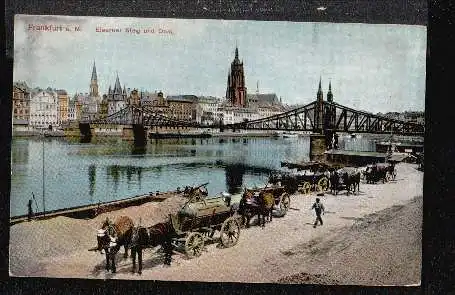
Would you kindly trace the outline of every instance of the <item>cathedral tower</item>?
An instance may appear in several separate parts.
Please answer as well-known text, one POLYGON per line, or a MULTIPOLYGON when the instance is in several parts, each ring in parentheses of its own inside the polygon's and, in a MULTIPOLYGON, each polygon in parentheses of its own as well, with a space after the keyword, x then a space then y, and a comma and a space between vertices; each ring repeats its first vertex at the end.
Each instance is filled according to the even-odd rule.
POLYGON ((230 70, 228 74, 226 96, 226 98, 233 106, 246 107, 246 103, 247 89, 245 86, 245 81, 243 63, 239 59, 238 49, 236 46, 235 53, 235 57, 231 64, 230 70))

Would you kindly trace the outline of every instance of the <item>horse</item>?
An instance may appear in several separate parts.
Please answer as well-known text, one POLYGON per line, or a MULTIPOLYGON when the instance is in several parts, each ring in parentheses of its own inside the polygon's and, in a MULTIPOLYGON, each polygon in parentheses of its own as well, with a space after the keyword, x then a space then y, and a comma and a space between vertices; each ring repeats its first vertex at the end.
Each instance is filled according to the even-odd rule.
POLYGON ((367 183, 375 183, 381 179, 384 184, 387 180, 387 174, 390 173, 394 179, 395 171, 394 166, 392 165, 387 164, 383 163, 376 163, 376 164, 368 166, 365 172, 365 177, 367 181, 367 183))
POLYGON ((350 167, 345 167, 331 173, 331 192, 335 192, 336 195, 341 189, 343 185, 347 191, 348 196, 351 191, 351 189, 355 195, 356 188, 359 193, 361 174, 356 168, 350 167), (342 180, 343 184, 340 184, 342 180))
POLYGON ((334 170, 330 172, 330 178, 329 176, 330 182, 330 193, 333 194, 337 195, 340 187, 340 176, 337 171, 334 170))
POLYGON ((131 241, 132 230, 134 226, 132 219, 126 216, 119 216, 113 224, 107 217, 106 219, 97 233, 97 247, 93 250, 102 252, 104 249, 106 256, 106 270, 108 271, 111 269, 114 274, 116 272, 115 257, 121 246, 124 246, 125 249, 124 258, 128 258, 128 247, 131 241))
POLYGON ((240 202, 239 208, 239 212, 242 216, 243 222, 248 228, 252 216, 257 215, 259 223, 262 225, 263 229, 267 218, 271 223, 272 219, 272 213, 275 200, 272 193, 264 192, 257 192, 259 191, 245 189, 240 202))
POLYGON ((352 188, 353 193, 355 194, 357 188, 357 193, 359 193, 360 182, 361 178, 361 173, 355 168, 349 168, 348 166, 348 169, 345 168, 343 176, 343 180, 346 186, 348 196, 352 188))
POLYGON ((130 245, 133 264, 132 272, 134 273, 136 270, 136 254, 138 258, 138 274, 142 274, 142 253, 143 249, 148 248, 153 248, 161 244, 165 254, 164 265, 171 265, 171 259, 173 247, 172 246, 172 238, 174 230, 170 222, 165 222, 163 223, 158 223, 152 226, 148 227, 138 226, 133 228, 132 233, 131 243, 130 245))

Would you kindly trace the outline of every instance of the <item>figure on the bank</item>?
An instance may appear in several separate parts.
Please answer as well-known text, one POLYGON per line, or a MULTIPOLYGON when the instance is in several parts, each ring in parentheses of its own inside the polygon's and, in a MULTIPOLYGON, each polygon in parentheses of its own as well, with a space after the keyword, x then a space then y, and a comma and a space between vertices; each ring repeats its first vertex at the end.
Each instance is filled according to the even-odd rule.
POLYGON ((319 198, 316 198, 316 202, 313 205, 311 209, 314 209, 316 214, 316 219, 313 227, 316 228, 318 222, 320 222, 321 225, 323 225, 323 220, 322 222, 321 214, 324 214, 325 209, 322 203, 319 198))
POLYGON ((28 221, 30 221, 33 217, 34 213, 33 212, 32 203, 32 199, 29 199, 28 204, 28 221))

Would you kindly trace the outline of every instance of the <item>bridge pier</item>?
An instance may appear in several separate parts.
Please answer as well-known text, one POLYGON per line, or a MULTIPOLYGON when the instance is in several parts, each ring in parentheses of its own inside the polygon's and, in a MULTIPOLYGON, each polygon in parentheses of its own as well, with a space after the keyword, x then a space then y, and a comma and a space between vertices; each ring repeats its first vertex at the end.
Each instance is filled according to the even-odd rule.
POLYGON ((134 142, 136 146, 145 146, 147 143, 147 130, 144 126, 143 124, 133 124, 133 130, 134 142))
POLYGON ((313 161, 325 161, 327 156, 323 153, 326 151, 326 136, 322 134, 311 134, 310 137, 310 160, 313 161))
POLYGON ((90 142, 92 137, 92 135, 91 128, 89 123, 79 123, 79 127, 81 139, 84 142, 90 142))

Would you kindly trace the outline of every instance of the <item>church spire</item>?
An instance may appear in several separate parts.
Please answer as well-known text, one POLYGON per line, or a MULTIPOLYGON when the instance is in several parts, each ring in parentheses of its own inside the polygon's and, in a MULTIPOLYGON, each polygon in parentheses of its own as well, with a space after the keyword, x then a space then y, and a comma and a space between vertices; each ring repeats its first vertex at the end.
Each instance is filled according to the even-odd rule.
POLYGON ((323 100, 323 95, 321 83, 322 82, 322 78, 320 77, 319 85, 317 94, 317 98, 318 102, 319 100, 323 100))
POLYGON ((328 102, 333 102, 333 95, 331 89, 331 81, 329 81, 329 87, 327 95, 327 98, 328 102))
POLYGON ((90 96, 96 99, 99 99, 99 93, 98 88, 97 77, 95 61, 94 60, 93 65, 92 74, 90 84, 90 96))
POLYGON ((114 87, 113 92, 117 94, 121 94, 122 92, 121 84, 120 83, 118 73, 117 71, 116 81, 114 87))
POLYGON ((91 79, 92 81, 96 81, 97 79, 97 75, 95 61, 93 63, 92 75, 91 79))

